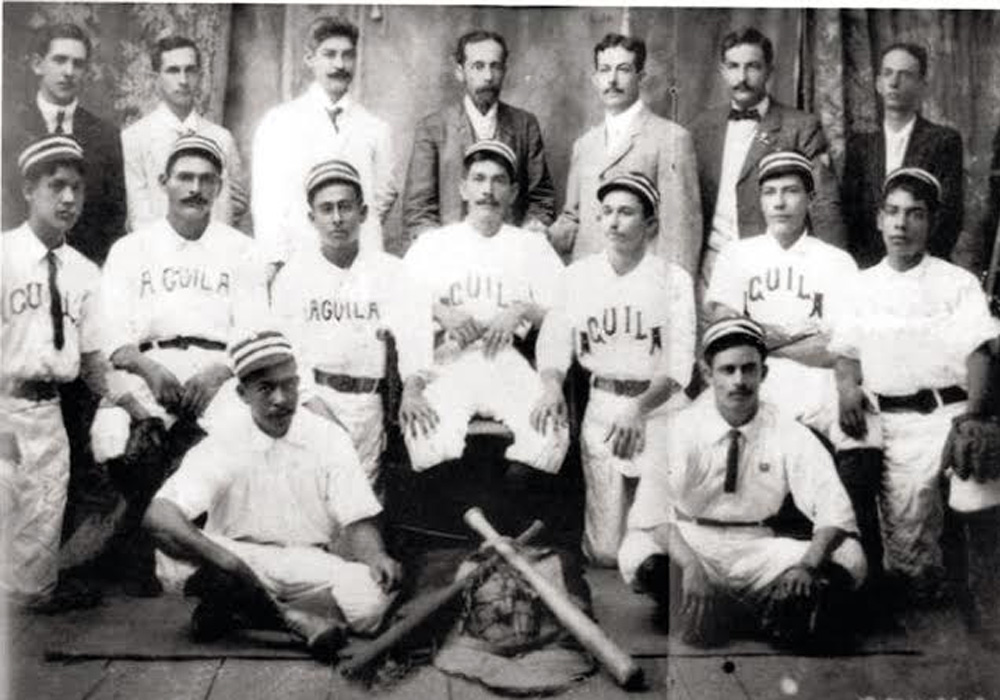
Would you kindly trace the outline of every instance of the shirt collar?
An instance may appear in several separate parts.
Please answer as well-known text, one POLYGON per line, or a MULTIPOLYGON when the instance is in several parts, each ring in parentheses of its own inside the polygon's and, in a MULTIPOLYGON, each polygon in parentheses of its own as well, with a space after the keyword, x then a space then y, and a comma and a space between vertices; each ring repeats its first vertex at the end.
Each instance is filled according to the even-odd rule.
POLYGON ((183 121, 179 120, 175 113, 162 101, 153 113, 159 121, 172 128, 180 134, 194 133, 198 131, 201 123, 201 117, 196 110, 192 110, 183 121))
POLYGON ((164 235, 168 236, 174 245, 176 250, 180 250, 187 247, 206 245, 212 236, 214 228, 215 222, 210 220, 205 230, 199 238, 194 240, 187 239, 174 229, 167 218, 165 216, 161 221, 164 235))
POLYGON ((63 127, 67 134, 73 134, 73 119, 78 103, 78 99, 75 99, 68 105, 63 106, 54 104, 45 99, 41 91, 36 94, 36 103, 50 132, 55 128, 58 112, 63 111, 64 115, 63 127))
POLYGON ((810 232, 807 226, 798 239, 788 248, 783 248, 770 230, 766 230, 767 238, 775 248, 787 253, 799 253, 804 252, 809 243, 807 241, 810 237, 810 232))
MULTIPOLYGON (((728 423, 718 410, 713 390, 709 388, 698 401, 703 401, 701 407, 703 419, 700 423, 701 434, 711 445, 727 440, 730 432, 734 427, 728 423)), ((764 404, 761 402, 755 415, 750 421, 736 429, 745 437, 751 435, 756 432, 761 421, 764 411, 764 404)))
POLYGON ((354 103, 349 92, 345 93, 336 103, 332 101, 324 89, 318 83, 314 82, 310 86, 308 94, 310 98, 318 105, 327 111, 331 110, 337 107, 341 108, 343 114, 347 115, 354 103))
MULTIPOLYGON (((32 229, 30 223, 26 222, 23 225, 24 235, 30 259, 36 261, 44 261, 49 251, 32 229)), ((56 259, 61 263, 65 262, 63 259, 66 254, 67 246, 64 239, 63 243, 51 250, 55 253, 56 259)))
MULTIPOLYGON (((757 104, 747 108, 747 110, 756 110, 762 119, 764 118, 769 110, 770 104, 770 99, 769 95, 765 95, 763 99, 758 102, 757 104)), ((731 109, 742 111, 742 108, 738 107, 735 103, 731 103, 731 109)))
POLYGON ((896 139, 908 139, 913 130, 917 119, 915 114, 902 128, 897 131, 891 130, 888 125, 887 122, 883 121, 883 130, 887 138, 896 139))
POLYGON ((249 410, 243 411, 244 421, 250 435, 248 445, 253 452, 265 453, 279 443, 291 445, 297 447, 305 447, 309 445, 308 433, 304 424, 306 419, 302 413, 308 409, 300 405, 297 410, 286 434, 277 438, 268 435, 257 426, 249 410))
POLYGON ((919 263, 915 266, 905 271, 898 271, 889 264, 888 259, 888 255, 884 257, 877 267, 881 267, 885 274, 900 277, 921 276, 930 263, 930 258, 932 257, 929 253, 925 252, 919 263))
POLYGON ((624 132, 630 128, 639 113, 643 108, 643 103, 641 99, 637 99, 631 106, 621 113, 617 114, 605 113, 605 123, 609 131, 619 132, 624 132))
POLYGON ((481 113, 470 98, 467 93, 463 99, 463 105, 468 116, 472 119, 482 121, 496 122, 498 110, 499 100, 497 100, 485 114, 481 113))

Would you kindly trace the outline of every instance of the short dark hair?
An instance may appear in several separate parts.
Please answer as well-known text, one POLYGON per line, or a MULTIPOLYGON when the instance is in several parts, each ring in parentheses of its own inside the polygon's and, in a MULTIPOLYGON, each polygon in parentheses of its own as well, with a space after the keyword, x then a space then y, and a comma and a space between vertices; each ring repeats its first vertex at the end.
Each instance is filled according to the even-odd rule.
POLYGON ((635 190, 622 186, 608 187, 603 196, 599 201, 603 202, 604 197, 615 191, 619 191, 628 193, 635 197, 640 202, 643 213, 643 218, 647 220, 656 216, 656 211, 653 205, 644 197, 639 195, 635 190))
POLYGON ((772 41, 755 27, 744 27, 730 32, 724 36, 720 49, 720 61, 725 61, 725 54, 731 49, 740 45, 746 44, 759 46, 763 53, 766 65, 772 67, 774 55, 772 41))
POLYGON ((40 57, 46 56, 51 48, 51 43, 57 39, 66 39, 77 40, 84 44, 88 61, 90 60, 92 49, 92 42, 87 33, 76 24, 68 23, 58 23, 43 26, 37 31, 32 47, 32 53, 40 57))
POLYGON ((888 187, 884 191, 880 201, 880 208, 884 206, 890 194, 898 190, 902 190, 909 193, 916 200, 922 202, 927 206, 929 213, 935 215, 941 205, 938 199, 937 192, 932 185, 915 178, 906 177, 897 179, 888 187))
POLYGON ((879 63, 880 69, 883 60, 887 54, 895 50, 902 50, 909 54, 917 60, 921 78, 926 78, 928 67, 928 52, 923 46, 910 42, 901 42, 894 42, 885 48, 880 52, 879 63))
POLYGON ((196 63, 199 68, 201 67, 201 53, 194 41, 186 37, 180 36, 170 36, 158 40, 150 53, 152 69, 156 72, 160 72, 162 65, 162 57, 164 53, 178 49, 185 48, 191 48, 195 53, 196 63))
POLYGON ((502 50, 502 60, 505 65, 508 55, 508 47, 503 37, 498 33, 486 30, 473 30, 461 36, 458 41, 454 55, 455 62, 460 65, 464 65, 465 59, 465 49, 467 45, 472 44, 481 43, 487 41, 493 41, 499 44, 502 50))
POLYGON ((480 150, 466 157, 463 162, 463 177, 467 177, 473 164, 482 161, 490 161, 502 165, 512 184, 516 182, 516 174, 511 163, 498 154, 487 150, 480 150))
POLYGON ((207 151, 197 148, 187 148, 173 152, 169 155, 164 168, 164 173, 168 176, 171 174, 173 166, 179 158, 187 156, 193 156, 202 158, 213 164, 216 169, 217 173, 221 176, 223 169, 223 164, 218 159, 211 155, 207 151))
POLYGON ((307 30, 307 47, 308 51, 314 51, 326 40, 335 37, 344 37, 350 40, 353 46, 357 48, 359 37, 359 30, 353 23, 341 17, 321 16, 312 21, 307 30))
POLYGON ((634 60, 636 71, 640 72, 644 70, 647 52, 645 43, 641 38, 627 36, 616 33, 607 33, 594 48, 593 54, 595 69, 598 64, 598 57, 600 53, 610 48, 619 47, 634 54, 635 58, 634 60))
POLYGON ((311 188, 307 193, 307 202, 310 208, 312 207, 316 196, 318 192, 334 184, 348 185, 354 190, 359 206, 363 206, 365 203, 362 188, 358 183, 343 179, 332 178, 322 181, 317 185, 311 188))
POLYGON ((75 169, 81 176, 85 175, 85 166, 84 161, 73 158, 67 158, 65 159, 51 160, 42 162, 30 167, 27 172, 23 174, 23 182, 29 186, 34 187, 42 177, 53 175, 59 167, 67 167, 75 169))

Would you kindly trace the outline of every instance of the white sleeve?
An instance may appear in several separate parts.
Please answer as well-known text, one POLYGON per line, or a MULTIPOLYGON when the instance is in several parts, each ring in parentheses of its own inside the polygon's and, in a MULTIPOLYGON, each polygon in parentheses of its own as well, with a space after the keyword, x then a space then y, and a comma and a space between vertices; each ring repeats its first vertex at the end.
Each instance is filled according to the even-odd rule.
MULTIPOLYGON (((105 343, 105 354, 110 358, 116 350, 124 346, 139 343, 144 329, 141 317, 142 309, 139 305, 137 281, 134 267, 124 246, 119 243, 112 246, 102 271, 100 292, 103 318, 106 324, 105 343)), ((131 234, 124 241, 132 242, 137 234, 131 234)))
POLYGON ((142 154, 142 136, 133 128, 128 128, 122 131, 121 137, 124 175, 126 191, 127 229, 133 231, 149 223, 155 218, 152 200, 156 193, 156 182, 150 182, 143 169, 142 154))
POLYGON ((341 527, 377 515, 382 509, 372 490, 349 435, 342 429, 331 429, 326 432, 329 437, 321 455, 328 465, 330 475, 326 500, 332 516, 341 527))
POLYGON ((247 252, 237 266, 235 274, 234 292, 232 296, 230 341, 236 342, 253 332, 267 329, 275 324, 273 316, 270 312, 266 274, 266 263, 259 249, 254 244, 247 252))
POLYGON ((559 284, 558 280, 565 267, 561 259, 544 236, 538 235, 531 239, 535 241, 534 250, 530 251, 532 256, 530 266, 533 272, 532 293, 535 302, 547 310, 555 303, 559 284))
POLYGON ((634 501, 628 515, 628 529, 654 529, 662 525, 676 523, 676 506, 675 485, 683 475, 687 462, 686 449, 681 438, 683 430, 676 418, 671 418, 669 429, 665 433, 674 437, 667 444, 662 458, 651 464, 641 474, 634 501))
POLYGON ((738 313, 742 314, 746 306, 744 296, 746 291, 739 275, 734 246, 731 242, 724 247, 716 259, 709 286, 706 292, 704 304, 707 310, 711 304, 723 304, 738 313))
POLYGON ((1000 322, 991 316, 986 296, 978 284, 974 276, 962 270, 961 279, 956 291, 956 302, 948 329, 942 329, 942 337, 947 340, 955 362, 964 364, 967 357, 981 345, 1000 334, 1000 322))
POLYGON ((169 477, 154 497, 171 501, 190 519, 196 518, 210 509, 213 502, 226 486, 228 480, 227 457, 226 450, 221 440, 208 438, 191 449, 184 458, 179 469, 169 477))
POLYGON ((857 294, 858 268, 852 257, 846 254, 839 254, 836 261, 827 272, 830 283, 829 287, 836 290, 824 300, 823 319, 826 329, 834 329, 844 321, 851 314, 855 304, 853 296, 857 294))
POLYGON ((557 288, 554 302, 544 317, 536 344, 537 367, 539 372, 546 370, 557 370, 563 373, 567 372, 572 361, 574 349, 572 324, 569 317, 570 282, 572 274, 568 267, 558 275, 557 288))
POLYGON ((411 376, 431 370, 433 363, 433 316, 431 299, 425 288, 415 280, 405 265, 400 264, 392 290, 393 296, 390 307, 389 325, 396 339, 400 376, 404 381, 411 376))
POLYGON ((668 299, 664 300, 670 313, 661 365, 657 367, 655 373, 668 376, 684 388, 689 383, 695 361, 696 321, 693 281, 689 273, 677 264, 671 263, 666 265, 668 299))
POLYGON ((787 457, 787 474, 789 486, 796 507, 813 522, 814 528, 835 527, 849 533, 858 533, 855 516, 851 502, 838 475, 832 458, 820 441, 806 427, 796 424, 785 430, 783 438, 794 443, 787 457))

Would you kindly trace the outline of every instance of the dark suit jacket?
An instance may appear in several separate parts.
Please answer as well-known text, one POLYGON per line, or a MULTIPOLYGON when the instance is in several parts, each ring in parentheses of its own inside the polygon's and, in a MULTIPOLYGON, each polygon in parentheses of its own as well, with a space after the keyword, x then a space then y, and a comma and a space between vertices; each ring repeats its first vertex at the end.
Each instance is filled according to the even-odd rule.
MULTIPOLYGON (((412 240, 424 230, 456 222, 463 218, 463 208, 459 190, 463 168, 462 161, 465 149, 475 141, 474 132, 463 105, 460 101, 422 119, 417 126, 406 178, 403 201, 403 220, 407 235, 412 240)), ((531 217, 548 226, 555 219, 555 193, 545 156, 538 120, 530 112, 499 102, 497 118, 497 138, 513 148, 518 160, 517 186, 518 191, 509 216, 511 223, 519 225, 531 217)))
MULTIPOLYGON (((849 249, 863 269, 880 261, 886 252, 877 224, 877 215, 885 173, 885 147, 884 132, 881 127, 878 131, 855 133, 848 138, 845 158, 844 185, 845 217, 848 223, 850 234, 849 249)), ((935 175, 941 181, 943 193, 942 204, 933 233, 928 244, 929 252, 947 260, 962 228, 963 208, 963 152, 961 135, 953 129, 934 124, 918 115, 903 160, 903 165, 921 167, 935 175)))
MULTIPOLYGON (((742 168, 737 185, 737 203, 739 234, 741 238, 762 234, 767 227, 760 209, 756 167, 766 154, 780 150, 795 149, 813 160, 816 194, 810 206, 811 231, 816 237, 844 249, 847 239, 840 210, 840 197, 836 178, 829 166, 826 140, 816 116, 779 104, 772 96, 767 113, 761 121, 742 168)), ((703 212, 704 242, 708 241, 717 200, 726 132, 730 108, 728 104, 701 113, 690 126, 696 147, 703 212)))
MULTIPOLYGON (((85 159, 85 198, 83 210, 79 220, 69 234, 68 242, 87 257, 99 265, 103 263, 113 242, 125 233, 126 201, 121 143, 119 130, 78 106, 73 117, 73 135, 83 147, 85 159)), ((30 103, 21 105, 11 119, 4 119, 2 154, 3 179, 2 230, 9 230, 21 224, 27 217, 27 206, 21 191, 21 181, 17 163, 18 155, 25 146, 47 133, 45 122, 33 99, 30 103)))

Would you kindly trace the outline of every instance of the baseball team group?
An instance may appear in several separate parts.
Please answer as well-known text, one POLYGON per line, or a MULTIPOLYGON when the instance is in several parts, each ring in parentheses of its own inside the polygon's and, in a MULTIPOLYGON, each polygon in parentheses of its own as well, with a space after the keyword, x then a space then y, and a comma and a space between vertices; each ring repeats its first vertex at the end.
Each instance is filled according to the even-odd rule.
POLYGON ((41 26, 29 56, 38 94, 4 118, 0 431, 1 591, 16 605, 48 613, 98 603, 99 593, 73 577, 60 559, 87 507, 76 499, 79 469, 122 498, 109 546, 130 595, 156 596, 166 587, 199 596, 191 631, 201 641, 278 619, 326 659, 351 632, 372 633, 382 625, 408 576, 385 532, 387 449, 395 425, 412 478, 462 472, 471 423, 489 423, 506 436, 507 473, 527 491, 550 494, 546 508, 559 509, 558 478, 570 454, 581 464, 584 493, 580 550, 592 566, 617 567, 629 588, 654 599, 660 623, 679 619, 687 642, 711 645, 745 632, 791 646, 830 645, 851 637, 859 618, 958 601, 972 630, 1000 632, 1000 591, 989 575, 1000 563, 1000 420, 996 412, 1000 325, 976 276, 948 260, 963 225, 963 148, 961 135, 920 115, 930 62, 924 47, 903 41, 882 48, 876 78, 882 123, 878 131, 850 135, 839 182, 817 117, 777 102, 767 91, 775 60, 772 41, 752 26, 729 32, 718 48, 719 73, 732 99, 683 126, 653 113, 639 96, 648 49, 641 39, 611 32, 592 48, 592 81, 605 118, 574 141, 562 209, 558 208, 537 117, 499 99, 510 56, 502 35, 478 29, 458 38, 452 62, 463 97, 417 122, 405 177, 394 166, 390 127, 349 94, 358 59, 359 30, 341 17, 319 17, 302 37, 312 82, 300 96, 271 108, 256 127, 247 179, 232 134, 195 110, 203 68, 200 47, 183 36, 161 38, 149 53, 160 101, 152 112, 121 130, 95 117, 77 101, 92 52, 91 37, 72 23, 41 26), (407 250, 401 257, 383 251, 383 225, 399 199, 407 250), (791 502, 809 524, 805 535, 784 532, 773 518, 791 502), (569 386, 576 371, 585 379, 585 404, 569 386))

